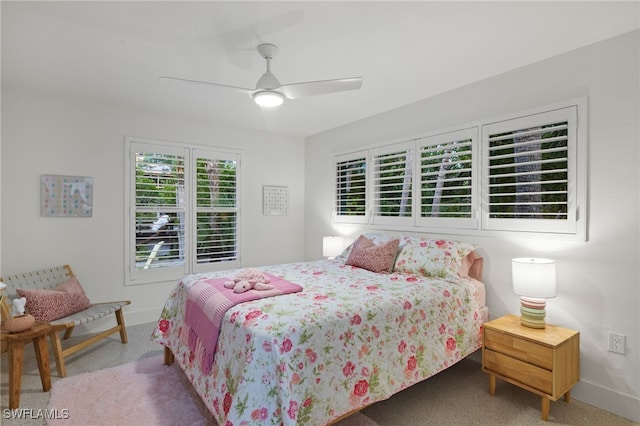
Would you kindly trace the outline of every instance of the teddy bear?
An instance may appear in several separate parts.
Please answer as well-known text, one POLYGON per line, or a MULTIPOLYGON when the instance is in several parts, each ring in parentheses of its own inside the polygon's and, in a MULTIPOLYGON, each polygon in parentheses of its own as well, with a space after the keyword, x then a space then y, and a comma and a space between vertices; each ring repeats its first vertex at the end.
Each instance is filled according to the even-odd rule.
POLYGON ((224 288, 232 289, 236 293, 241 293, 251 289, 260 290, 269 290, 274 288, 274 286, 270 284, 270 279, 259 270, 251 268, 248 268, 241 271, 231 280, 224 282, 224 288))

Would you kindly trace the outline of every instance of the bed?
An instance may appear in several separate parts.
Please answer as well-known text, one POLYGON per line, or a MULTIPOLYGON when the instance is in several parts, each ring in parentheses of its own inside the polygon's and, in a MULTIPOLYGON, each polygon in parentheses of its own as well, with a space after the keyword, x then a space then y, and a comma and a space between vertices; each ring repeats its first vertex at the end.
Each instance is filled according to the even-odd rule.
POLYGON ((482 322, 488 319, 484 285, 480 280, 483 259, 478 256, 474 245, 464 242, 381 234, 368 234, 362 236, 335 259, 276 265, 259 269, 302 287, 302 291, 240 303, 227 310, 223 319, 212 364, 205 366, 184 337, 186 307, 190 289, 206 280, 235 276, 238 270, 185 276, 171 292, 152 336, 153 340, 164 346, 169 359, 178 363, 219 425, 321 425, 330 424, 373 403, 384 399, 449 367, 481 347, 482 322), (370 251, 398 240, 389 271, 377 272, 353 264, 360 239, 367 238, 370 251))

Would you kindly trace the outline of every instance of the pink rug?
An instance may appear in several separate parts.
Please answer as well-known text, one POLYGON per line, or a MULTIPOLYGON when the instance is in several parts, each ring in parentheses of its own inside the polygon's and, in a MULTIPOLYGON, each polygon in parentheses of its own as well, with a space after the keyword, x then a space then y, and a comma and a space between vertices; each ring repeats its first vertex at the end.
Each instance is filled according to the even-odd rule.
MULTIPOLYGON (((181 425, 216 425, 216 423, 177 364, 164 367, 162 355, 111 368, 67 377, 53 382, 48 409, 56 411, 58 419, 49 419, 47 424, 63 426, 138 425, 168 426, 181 425)), ((337 426, 378 426, 375 422, 362 414, 357 413, 334 425, 337 426)))

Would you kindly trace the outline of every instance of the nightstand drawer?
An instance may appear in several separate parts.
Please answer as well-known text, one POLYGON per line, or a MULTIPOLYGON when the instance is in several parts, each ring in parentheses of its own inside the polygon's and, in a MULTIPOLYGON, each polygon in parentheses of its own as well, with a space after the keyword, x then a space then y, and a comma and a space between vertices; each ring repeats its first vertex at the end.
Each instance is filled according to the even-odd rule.
POLYGON ((512 335, 499 332, 491 329, 485 328, 484 333, 484 343, 485 347, 492 350, 506 355, 515 359, 529 363, 547 370, 552 370, 553 364, 553 349, 512 335))
POLYGON ((485 370, 516 381, 539 390, 547 394, 553 394, 553 376, 551 372, 543 368, 538 367, 486 348, 483 355, 484 366, 485 370))

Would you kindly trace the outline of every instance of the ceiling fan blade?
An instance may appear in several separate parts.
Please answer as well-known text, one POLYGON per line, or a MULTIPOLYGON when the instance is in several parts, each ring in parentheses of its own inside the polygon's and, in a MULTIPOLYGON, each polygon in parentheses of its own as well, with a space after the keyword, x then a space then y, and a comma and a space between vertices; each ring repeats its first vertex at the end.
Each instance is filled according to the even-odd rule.
POLYGON ((232 89, 240 92, 246 94, 250 95, 255 90, 251 89, 234 86, 220 84, 196 80, 185 79, 181 78, 166 76, 160 76, 159 79, 165 79, 172 80, 189 83, 191 84, 202 85, 218 87, 232 89))
POLYGON ((287 84, 280 86, 277 90, 282 92, 288 99, 297 99, 305 97, 313 96, 343 91, 354 90, 358 89, 362 86, 363 80, 361 77, 356 77, 352 78, 348 78, 329 80, 307 82, 287 84))

